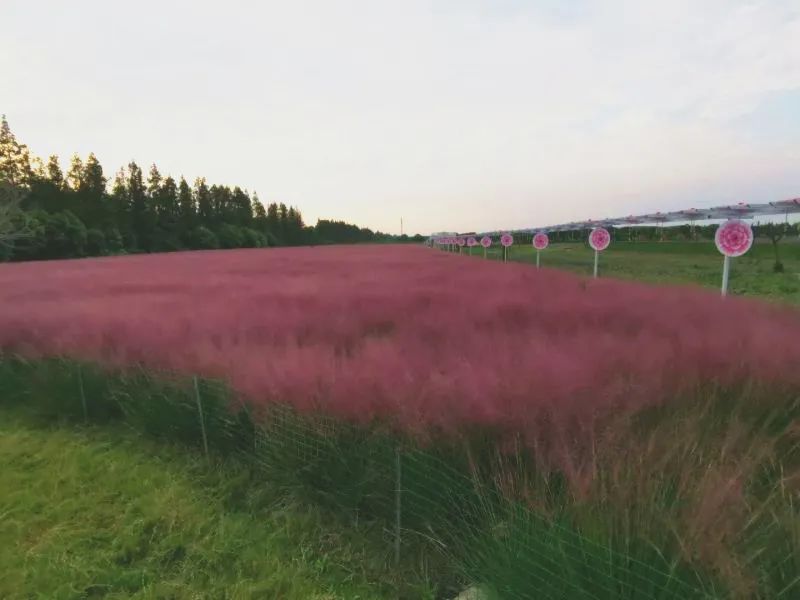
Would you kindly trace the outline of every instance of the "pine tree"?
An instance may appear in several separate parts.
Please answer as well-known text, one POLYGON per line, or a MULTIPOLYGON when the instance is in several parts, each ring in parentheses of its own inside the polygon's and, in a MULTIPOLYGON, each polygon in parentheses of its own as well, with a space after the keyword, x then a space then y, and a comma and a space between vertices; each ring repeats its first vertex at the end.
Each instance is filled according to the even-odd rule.
POLYGON ((235 212, 232 205, 232 191, 226 186, 216 185, 212 185, 210 189, 210 193, 212 201, 212 221, 215 226, 232 222, 235 212))
POLYGON ((206 183, 205 178, 197 178, 195 182, 195 196, 197 204, 197 212, 202 225, 207 226, 211 223, 213 215, 210 191, 206 183))
POLYGON ((196 209, 193 196, 192 191, 184 177, 182 176, 179 183, 178 190, 178 208, 182 231, 187 231, 193 226, 196 213, 196 209))
POLYGON ((144 250, 149 250, 151 237, 148 227, 150 223, 146 189, 144 183, 142 170, 133 160, 128 166, 127 197, 132 231, 135 237, 131 242, 137 247, 144 250))
POLYGON ((231 201, 232 205, 232 216, 234 221, 240 226, 247 227, 251 225, 253 218, 253 209, 251 200, 246 191, 243 191, 240 187, 236 186, 233 190, 231 201))
POLYGON ((280 221, 278 205, 272 201, 267 208, 267 216, 266 223, 268 232, 274 236, 278 236, 280 232, 280 221))
POLYGON ((124 168, 121 168, 115 175, 110 198, 111 210, 115 217, 115 222, 116 226, 120 232, 128 232, 128 236, 132 233, 131 229, 130 214, 130 201, 128 196, 127 183, 128 177, 124 168))
POLYGON ((27 146, 18 142, 11 130, 4 114, 0 122, 0 182, 5 182, 13 186, 28 186, 33 178, 34 173, 31 164, 31 157, 27 146))
POLYGON ((152 163, 149 173, 147 183, 147 195, 149 208, 155 213, 160 202, 160 196, 162 180, 162 177, 156 165, 152 163))
POLYGON ((67 182, 69 187, 74 191, 80 190, 81 183, 84 173, 83 164, 81 159, 77 154, 73 154, 70 164, 70 167, 67 174, 67 182))
POLYGON ((285 241, 291 244, 298 244, 302 243, 304 225, 301 213, 296 207, 290 207, 287 212, 284 223, 285 241))
POLYGON ((284 203, 280 203, 278 207, 278 234, 282 243, 289 243, 288 235, 289 229, 288 208, 284 203))
POLYGON ((107 181, 104 175, 102 167, 94 154, 90 153, 82 167, 82 171, 78 177, 79 186, 71 208, 75 214, 89 229, 107 227, 113 223, 113 217, 110 203, 106 202, 106 189, 107 181))
POLYGON ((266 210, 264 206, 260 201, 256 192, 254 192, 251 203, 252 205, 251 210, 255 221, 261 225, 260 229, 265 229, 267 224, 267 215, 266 210))
POLYGON ((46 168, 46 173, 48 181, 58 190, 63 190, 65 186, 64 176, 57 155, 50 155, 46 168))
POLYGON ((40 157, 34 156, 31 160, 31 165, 33 178, 32 180, 44 181, 47 177, 47 175, 45 167, 40 157))
POLYGON ((82 170, 82 175, 80 179, 80 190, 88 192, 96 196, 102 196, 106 190, 107 180, 104 175, 102 167, 99 162, 94 153, 90 153, 82 170))
POLYGON ((170 222, 174 221, 178 214, 178 194, 177 185, 173 177, 169 176, 165 178, 161 188, 160 195, 161 202, 159 208, 160 215, 167 217, 170 222))

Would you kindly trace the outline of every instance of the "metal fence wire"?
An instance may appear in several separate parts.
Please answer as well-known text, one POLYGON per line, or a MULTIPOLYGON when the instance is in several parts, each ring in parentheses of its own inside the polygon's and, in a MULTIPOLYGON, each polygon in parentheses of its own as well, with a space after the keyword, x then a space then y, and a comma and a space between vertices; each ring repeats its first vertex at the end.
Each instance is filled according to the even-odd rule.
MULTIPOLYGON (((320 505, 355 527, 373 529, 385 545, 387 565, 426 562, 431 572, 441 574, 443 590, 481 585, 489 597, 564 599, 680 599, 729 597, 719 584, 679 558, 669 557, 646 541, 601 528, 582 530, 565 512, 551 511, 546 516, 506 489, 496 471, 499 462, 486 444, 466 448, 467 441, 418 441, 386 426, 371 427, 345 422, 322 414, 301 414, 287 406, 276 404, 261 406, 243 403, 221 381, 128 369, 112 372, 96 366, 58 359, 29 361, 9 356, 0 359, 0 402, 35 404, 42 414, 95 423, 122 419, 142 433, 185 443, 213 462, 220 456, 250 464, 256 480, 320 505)), ((520 459, 505 475, 523 481, 527 464, 520 459)))

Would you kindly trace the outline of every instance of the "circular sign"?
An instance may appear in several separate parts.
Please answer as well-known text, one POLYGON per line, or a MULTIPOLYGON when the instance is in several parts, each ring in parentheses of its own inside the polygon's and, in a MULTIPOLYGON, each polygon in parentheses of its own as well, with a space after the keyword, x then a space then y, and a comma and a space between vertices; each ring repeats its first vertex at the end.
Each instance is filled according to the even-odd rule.
POLYGON ((492 242, 490 237, 488 236, 483 236, 480 241, 481 247, 482 245, 485 249, 491 246, 492 242))
POLYGON ((467 246, 472 247, 477 245, 478 243, 475 238, 471 236, 467 238, 466 242, 467 246))
POLYGON ((730 257, 736 257, 741 256, 747 252, 752 245, 754 237, 751 226, 746 222, 736 219, 732 219, 719 226, 715 234, 715 242, 718 249, 723 255, 730 257))
POLYGON ((458 239, 457 237, 457 244, 460 248, 461 247, 465 246, 466 242, 464 238, 463 237, 459 237, 458 239))
POLYGON ((592 230, 589 236, 589 246, 596 251, 604 251, 610 244, 611 238, 610 234, 606 229, 599 227, 592 230))
POLYGON ((549 243, 549 239, 547 234, 543 232, 539 232, 534 235, 532 241, 533 247, 537 250, 542 250, 546 249, 549 243))
POLYGON ((500 241, 502 245, 502 246, 507 247, 511 246, 513 243, 513 237, 510 233, 505 233, 501 235, 500 241))

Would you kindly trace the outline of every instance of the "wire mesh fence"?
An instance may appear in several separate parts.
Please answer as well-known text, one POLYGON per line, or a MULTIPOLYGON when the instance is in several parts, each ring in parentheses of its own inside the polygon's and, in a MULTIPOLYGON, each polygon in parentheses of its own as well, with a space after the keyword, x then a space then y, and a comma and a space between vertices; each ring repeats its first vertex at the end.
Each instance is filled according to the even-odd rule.
MULTIPOLYGON (((40 417, 99 423, 121 419, 139 432, 190 446, 213 462, 216 457, 246 461, 258 481, 322 506, 356 527, 372 527, 385 550, 387 564, 424 563, 437 579, 444 598, 468 586, 480 585, 487 598, 665 599, 722 598, 730 596, 712 574, 707 574, 628 531, 623 535, 603 526, 582 528, 567 514, 556 510, 542 514, 517 491, 530 485, 530 466, 525 460, 506 457, 484 440, 419 440, 385 424, 365 425, 345 422, 320 413, 301 414, 290 407, 277 404, 259 406, 242 402, 223 382, 131 368, 112 372, 95 366, 57 359, 29 361, 18 357, 0 357, 0 401, 30 409, 40 417)), ((797 557, 787 559, 784 577, 769 585, 787 598, 797 591, 797 557)))

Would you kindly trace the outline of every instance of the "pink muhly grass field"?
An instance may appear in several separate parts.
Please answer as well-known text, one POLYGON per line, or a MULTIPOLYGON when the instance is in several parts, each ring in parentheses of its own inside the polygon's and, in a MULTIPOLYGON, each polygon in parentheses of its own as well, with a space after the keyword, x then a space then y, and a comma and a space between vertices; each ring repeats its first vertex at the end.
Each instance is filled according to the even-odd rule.
POLYGON ((29 356, 62 355, 114 365, 142 364, 148 367, 221 378, 254 404, 280 402, 360 420, 385 417, 413 429, 486 425, 524 433, 532 431, 542 414, 574 420, 592 419, 612 408, 653 406, 701 382, 736 385, 753 379, 782 386, 800 386, 800 314, 780 306, 719 296, 699 289, 655 286, 611 280, 589 280, 559 271, 472 259, 417 246, 343 246, 313 248, 218 251, 0 265, 0 349, 29 356))

